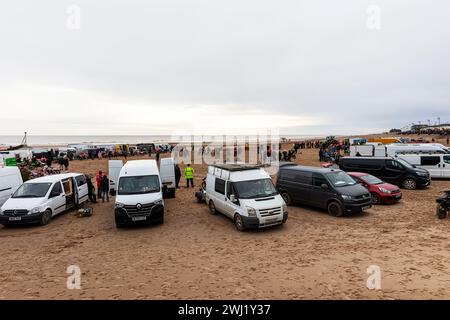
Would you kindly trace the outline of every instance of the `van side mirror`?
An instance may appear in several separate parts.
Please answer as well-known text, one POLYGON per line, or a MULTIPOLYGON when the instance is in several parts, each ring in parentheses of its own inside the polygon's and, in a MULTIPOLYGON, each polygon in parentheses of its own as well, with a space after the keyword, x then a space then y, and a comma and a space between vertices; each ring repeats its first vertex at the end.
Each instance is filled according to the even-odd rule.
POLYGON ((329 186, 327 184, 323 184, 322 183, 321 188, 325 190, 329 189, 329 186))
POLYGON ((234 194, 231 194, 230 196, 230 200, 233 204, 234 203, 236 202, 236 198, 234 194))

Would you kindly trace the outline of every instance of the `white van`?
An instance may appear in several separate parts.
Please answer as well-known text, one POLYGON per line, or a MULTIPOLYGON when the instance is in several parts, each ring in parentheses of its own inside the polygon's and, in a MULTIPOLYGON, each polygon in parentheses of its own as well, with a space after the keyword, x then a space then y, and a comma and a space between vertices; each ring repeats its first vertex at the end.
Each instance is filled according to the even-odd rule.
POLYGON ((379 157, 385 157, 386 155, 386 146, 380 143, 366 143, 368 144, 358 145, 354 145, 350 146, 350 156, 355 157, 353 156, 357 156, 359 153, 359 156, 367 156, 372 157, 370 156, 379 157))
POLYGON ((283 199, 279 194, 274 186, 269 174, 260 166, 226 164, 209 166, 206 182, 206 201, 212 214, 222 213, 234 221, 236 227, 240 232, 248 228, 259 228, 282 224, 287 220, 288 216, 287 207, 283 199))
POLYGON ((109 160, 109 166, 108 164, 109 169, 110 189, 109 191, 111 195, 115 195, 117 193, 117 189, 120 172, 123 166, 123 161, 121 160, 109 160))
POLYGON ((115 223, 118 228, 128 224, 137 223, 164 223, 164 204, 162 192, 162 184, 157 164, 155 160, 135 160, 133 161, 128 161, 122 168, 119 175, 118 188, 115 205, 115 223))
POLYGON ((7 167, 1 168, 0 166, 0 208, 14 193, 23 183, 22 177, 20 171, 18 167, 7 167))
POLYGON ((65 174, 51 175, 27 181, 18 188, 11 198, 6 201, 0 210, 0 223, 4 225, 16 224, 39 223, 43 225, 48 224, 52 217, 62 212, 76 207, 88 200, 88 191, 85 174, 77 173, 69 173, 65 174))
POLYGON ((403 159, 415 166, 421 168, 426 169, 430 174, 431 178, 450 178, 450 154, 397 154, 397 158, 403 159))
POLYGON ((175 196, 176 191, 175 170, 175 162, 173 158, 161 158, 160 161, 160 173, 163 186, 163 193, 165 197, 169 197, 174 198, 175 196))
POLYGON ((397 143, 391 144, 386 146, 386 153, 388 157, 394 157, 398 154, 404 154, 415 153, 419 154, 426 153, 445 154, 449 154, 449 151, 445 149, 445 150, 441 147, 436 145, 426 144, 404 144, 397 143))

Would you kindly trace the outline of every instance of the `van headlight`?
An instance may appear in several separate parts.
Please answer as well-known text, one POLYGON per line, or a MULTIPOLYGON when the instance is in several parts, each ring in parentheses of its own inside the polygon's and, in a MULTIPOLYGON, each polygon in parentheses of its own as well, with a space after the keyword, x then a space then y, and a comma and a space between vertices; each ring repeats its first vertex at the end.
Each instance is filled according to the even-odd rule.
POLYGON ((36 207, 32 209, 31 209, 28 214, 36 214, 42 212, 42 208, 40 207, 36 207))
POLYGON ((342 198, 345 200, 351 200, 354 198, 352 196, 348 195, 342 195, 342 198))
POLYGON ((163 200, 162 199, 160 200, 156 201, 155 200, 154 205, 163 205, 163 200))
POLYGON ((124 207, 124 204, 119 202, 116 202, 115 204, 115 208, 118 209, 120 209, 124 207))
POLYGON ((422 172, 417 172, 415 173, 419 176, 425 177, 428 177, 428 173, 422 172))
POLYGON ((256 209, 247 206, 247 208, 246 206, 247 212, 249 217, 256 217, 256 209))

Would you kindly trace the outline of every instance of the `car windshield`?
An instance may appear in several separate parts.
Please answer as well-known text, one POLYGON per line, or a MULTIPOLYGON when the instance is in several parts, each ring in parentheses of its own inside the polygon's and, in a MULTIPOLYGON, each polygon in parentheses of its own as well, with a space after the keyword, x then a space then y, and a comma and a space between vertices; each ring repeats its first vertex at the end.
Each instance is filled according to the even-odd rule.
POLYGON ((267 178, 268 179, 264 179, 245 181, 235 182, 234 187, 237 193, 239 198, 243 199, 247 199, 260 198, 277 195, 278 193, 273 184, 271 179, 267 178))
POLYGON ((20 186, 17 190, 12 197, 13 198, 40 198, 45 197, 52 183, 25 183, 20 186))
POLYGON ((369 184, 372 185, 382 184, 383 182, 383 181, 376 177, 371 175, 363 175, 365 176, 361 176, 361 180, 362 179, 369 184))
POLYGON ((342 171, 338 171, 340 172, 331 172, 326 174, 326 175, 328 179, 334 186, 339 187, 346 186, 355 185, 356 183, 349 175, 342 171))
POLYGON ((396 160, 406 167, 409 168, 416 168, 416 166, 415 166, 403 159, 397 158, 396 160))
POLYGON ((125 195, 142 194, 158 192, 160 191, 160 181, 157 175, 151 175, 147 176, 139 176, 121 177, 119 180, 118 195, 125 195))

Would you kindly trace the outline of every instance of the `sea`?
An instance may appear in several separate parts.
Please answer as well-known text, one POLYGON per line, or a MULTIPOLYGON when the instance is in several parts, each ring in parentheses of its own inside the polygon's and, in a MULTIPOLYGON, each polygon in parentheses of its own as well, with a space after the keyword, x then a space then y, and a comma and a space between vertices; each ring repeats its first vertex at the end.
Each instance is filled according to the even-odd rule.
MULTIPOLYGON (((179 142, 182 139, 169 135, 89 135, 91 136, 79 135, 27 135, 27 145, 31 147, 48 146, 58 146, 63 147, 69 144, 122 144, 154 143, 156 144, 173 143, 179 142)), ((9 146, 16 146, 21 144, 23 136, 0 135, 0 145, 9 146)), ((325 136, 313 135, 281 135, 280 138, 284 138, 290 140, 322 139, 325 136)), ((189 139, 193 142, 200 142, 205 139, 201 136, 194 136, 189 139)), ((250 138, 244 136, 243 136, 245 140, 250 138)), ((241 135, 236 137, 240 140, 241 135)))

